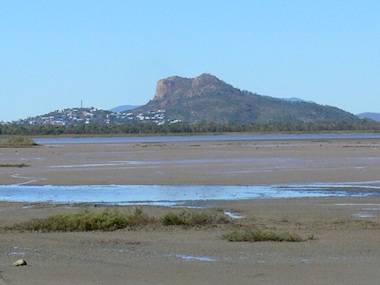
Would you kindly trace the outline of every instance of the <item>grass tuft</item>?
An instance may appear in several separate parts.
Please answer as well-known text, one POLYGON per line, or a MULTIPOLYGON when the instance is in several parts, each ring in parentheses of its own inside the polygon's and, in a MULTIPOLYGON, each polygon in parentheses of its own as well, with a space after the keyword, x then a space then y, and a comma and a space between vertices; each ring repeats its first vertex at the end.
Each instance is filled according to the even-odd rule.
POLYGON ((299 242, 303 240, 298 234, 289 232, 279 232, 259 230, 238 230, 240 231, 235 231, 228 233, 223 236, 223 239, 233 242, 261 242, 265 241, 284 242, 299 242))
POLYGON ((102 231, 110 231, 143 225, 154 222, 154 219, 147 216, 140 207, 136 207, 133 211, 119 211, 119 209, 95 211, 83 210, 79 212, 66 214, 58 214, 42 219, 36 219, 23 223, 16 224, 12 229, 21 230, 25 230, 45 232, 72 232, 95 231, 95 230, 102 231))
POLYGON ((31 166, 24 163, 19 163, 21 164, 0 164, 0 167, 16 167, 20 168, 25 167, 27 167, 31 166))
POLYGON ((7 139, 0 142, 0 147, 28 147, 35 146, 38 144, 36 143, 35 143, 33 139, 27 137, 19 136, 12 136, 7 139))
POLYGON ((220 214, 202 211, 203 212, 199 212, 183 210, 178 213, 170 211, 161 218, 162 225, 167 226, 173 225, 190 226, 201 226, 221 224, 225 224, 230 222, 230 219, 224 215, 220 215, 220 214))

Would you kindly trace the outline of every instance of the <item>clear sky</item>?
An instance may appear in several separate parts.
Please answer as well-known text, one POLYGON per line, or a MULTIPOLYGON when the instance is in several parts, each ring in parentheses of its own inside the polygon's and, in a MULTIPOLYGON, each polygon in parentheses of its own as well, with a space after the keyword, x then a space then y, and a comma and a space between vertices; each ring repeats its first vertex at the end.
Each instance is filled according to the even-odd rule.
POLYGON ((90 0, 0 0, 0 120, 8 121, 47 113, 54 110, 81 106, 81 99, 85 107, 91 106, 108 109, 121 105, 143 105, 154 97, 157 80, 172 76, 195 77, 203 73, 210 73, 240 89, 280 98, 296 97, 326 105, 332 105, 356 114, 362 112, 380 112, 380 1, 376 0, 285 0, 238 0, 234 1, 206 0, 134 0, 90 0))

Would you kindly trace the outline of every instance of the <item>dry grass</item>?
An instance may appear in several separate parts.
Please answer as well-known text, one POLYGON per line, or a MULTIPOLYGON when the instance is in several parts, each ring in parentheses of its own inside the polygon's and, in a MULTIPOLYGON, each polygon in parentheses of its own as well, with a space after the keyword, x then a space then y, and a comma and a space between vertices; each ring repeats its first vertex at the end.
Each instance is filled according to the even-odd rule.
POLYGON ((146 216, 140 207, 136 207, 133 211, 121 211, 117 209, 109 210, 109 209, 98 211, 90 211, 86 209, 79 212, 66 214, 58 214, 42 219, 35 219, 22 223, 17 224, 10 228, 15 230, 28 231, 53 232, 57 231, 68 232, 93 231, 95 230, 102 231, 110 231, 154 223, 156 219, 146 216))
POLYGON ((33 139, 21 136, 12 136, 8 138, 8 139, 0 141, 0 147, 30 147, 38 145, 33 141, 33 139))
POLYGON ((202 211, 201 212, 195 211, 182 210, 179 213, 171 211, 164 215, 161 219, 161 223, 165 226, 173 225, 188 226, 201 226, 221 224, 225 224, 231 221, 226 215, 214 212, 210 212, 202 211))
POLYGON ((284 242, 299 242, 303 240, 298 234, 291 232, 283 231, 285 232, 279 232, 264 230, 238 230, 231 232, 224 235, 222 238, 232 242, 261 242, 265 241, 284 242))
POLYGON ((86 209, 74 213, 62 214, 56 214, 45 218, 35 219, 25 222, 16 224, 6 229, 9 230, 29 231, 50 232, 68 232, 91 231, 109 231, 153 224, 166 226, 170 225, 191 227, 224 224, 231 221, 228 217, 219 213, 212 211, 189 211, 183 210, 177 213, 169 212, 159 219, 149 216, 143 212, 142 207, 136 207, 132 210, 109 209, 93 211, 86 209))
POLYGON ((0 164, 0 167, 16 167, 20 168, 25 167, 27 167, 31 166, 24 163, 19 163, 21 164, 0 164))
MULTIPOLYGON (((34 219, 5 228, 3 230, 29 231, 46 232, 72 232, 95 231, 111 231, 129 228, 136 229, 140 227, 149 226, 153 225, 154 228, 161 226, 178 226, 186 228, 216 226, 228 225, 227 228, 231 228, 242 227, 242 225, 233 220, 222 212, 215 210, 171 210, 159 218, 150 216, 143 212, 142 206, 130 209, 108 208, 104 209, 90 210, 86 208, 73 213, 59 214, 52 215, 45 218, 34 219)), ((303 240, 298 234, 285 230, 284 231, 276 229, 268 230, 246 230, 238 229, 223 235, 222 239, 234 242, 261 242, 265 241, 286 242, 299 242, 303 240)))

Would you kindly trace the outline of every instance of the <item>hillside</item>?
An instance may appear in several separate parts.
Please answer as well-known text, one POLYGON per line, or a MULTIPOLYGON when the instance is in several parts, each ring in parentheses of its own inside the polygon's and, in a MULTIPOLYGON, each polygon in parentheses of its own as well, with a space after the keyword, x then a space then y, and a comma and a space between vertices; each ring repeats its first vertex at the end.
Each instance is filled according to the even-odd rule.
POLYGON ((93 124, 97 125, 118 124, 154 123, 159 125, 164 124, 170 124, 178 120, 168 120, 165 116, 165 111, 161 110, 156 112, 152 111, 135 116, 128 110, 121 112, 115 112, 91 107, 89 108, 69 108, 61 110, 56 110, 46 114, 19 120, 11 123, 13 124, 26 126, 31 125, 35 125, 39 126, 44 125, 54 125, 67 126, 76 125, 93 124))
POLYGON ((136 115, 140 113, 147 113, 150 111, 165 110, 166 119, 179 120, 188 123, 210 122, 233 123, 268 122, 272 121, 303 122, 332 121, 356 121, 360 119, 354 115, 335 107, 325 106, 310 102, 298 101, 289 101, 267 96, 263 96, 236 88, 228 84, 214 76, 209 74, 203 74, 195 78, 185 78, 177 76, 171 77, 158 81, 156 91, 154 98, 145 105, 131 111, 136 115))
POLYGON ((380 122, 380 113, 375 113, 367 112, 365 113, 358 114, 356 115, 360 118, 364 118, 379 122, 380 122))

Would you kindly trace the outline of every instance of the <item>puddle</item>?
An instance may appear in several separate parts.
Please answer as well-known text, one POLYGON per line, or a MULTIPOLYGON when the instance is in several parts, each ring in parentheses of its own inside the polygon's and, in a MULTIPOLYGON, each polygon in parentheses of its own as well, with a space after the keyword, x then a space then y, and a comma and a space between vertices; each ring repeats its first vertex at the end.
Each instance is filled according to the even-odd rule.
POLYGON ((170 254, 166 254, 165 257, 172 258, 177 258, 182 259, 188 261, 203 261, 212 262, 216 262, 219 261, 215 258, 204 256, 194 256, 188 255, 170 254))
MULTIPOLYGON (((337 203, 332 205, 336 206, 380 206, 380 204, 376 203, 337 203)), ((380 211, 380 208, 379 209, 380 211)))
POLYGON ((14 252, 10 252, 6 255, 24 255, 27 253, 23 252, 19 252, 13 251, 14 252))
MULTIPOLYGON (((16 184, 14 185, 0 185, 0 201, 35 203, 41 202, 56 203, 87 203, 117 205, 150 205, 173 206, 197 206, 207 207, 207 201, 222 200, 263 199, 323 197, 380 197, 380 186, 369 183, 313 184, 281 185, 254 185, 250 186, 230 185, 117 185, 84 185, 62 186, 51 185, 37 186, 16 184)), ((380 206, 379 204, 374 205, 364 204, 367 206, 380 206)), ((230 215, 239 216, 231 212, 230 215)), ((335 204, 338 205, 349 205, 347 204, 335 204)))
POLYGON ((235 214, 235 213, 228 211, 224 211, 224 215, 225 214, 231 218, 234 219, 240 219, 246 217, 244 216, 235 214))
POLYGON ((115 248, 117 249, 105 248, 103 249, 102 250, 102 251, 109 252, 125 253, 127 253, 131 252, 131 250, 125 249, 119 249, 115 248))
POLYGON ((23 248, 15 246, 14 246, 12 251, 9 252, 5 254, 9 256, 12 255, 21 255, 23 256, 27 254, 27 252, 32 253, 35 255, 39 255, 37 249, 29 248, 23 248))
POLYGON ((364 208, 361 210, 366 211, 379 211, 380 209, 380 208, 364 208))
POLYGON ((376 217, 376 215, 368 212, 369 211, 380 211, 380 204, 378 203, 337 203, 332 205, 337 206, 343 206, 341 207, 350 206, 354 206, 361 207, 360 212, 359 212, 352 214, 353 217, 360 218, 371 218, 376 217))
POLYGON ((372 218, 377 216, 366 212, 360 212, 358 213, 353 214, 354 217, 361 218, 372 218))
POLYGON ((328 260, 335 261, 333 262, 338 261, 343 261, 347 259, 346 257, 342 256, 330 256, 329 255, 328 260))
POLYGON ((30 209, 34 207, 33 205, 26 205, 22 206, 22 209, 30 209))
MULTIPOLYGON (((12 175, 13 178, 27 180, 27 181, 16 184, 14 185, 20 185, 18 186, 25 185, 38 182, 39 180, 43 181, 44 180, 48 180, 45 178, 38 178, 22 176, 21 175, 16 173, 12 175)), ((1 187, 0 189, 1 191, 1 187)))
MULTIPOLYGON (((204 256, 183 255, 181 254, 164 254, 162 255, 157 255, 159 256, 172 259, 174 258, 177 259, 181 259, 187 261, 199 261, 212 262, 216 262, 219 260, 217 259, 212 257, 204 256)), ((132 253, 136 251, 132 250, 123 248, 104 248, 100 251, 106 252, 125 253, 132 253)))

